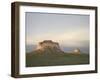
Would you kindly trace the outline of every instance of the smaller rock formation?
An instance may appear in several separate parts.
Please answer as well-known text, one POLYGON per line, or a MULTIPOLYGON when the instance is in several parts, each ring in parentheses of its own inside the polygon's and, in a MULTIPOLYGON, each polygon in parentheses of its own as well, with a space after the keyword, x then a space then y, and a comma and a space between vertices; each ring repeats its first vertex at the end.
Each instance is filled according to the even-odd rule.
POLYGON ((80 49, 76 48, 75 50, 74 48, 74 54, 80 54, 80 49))

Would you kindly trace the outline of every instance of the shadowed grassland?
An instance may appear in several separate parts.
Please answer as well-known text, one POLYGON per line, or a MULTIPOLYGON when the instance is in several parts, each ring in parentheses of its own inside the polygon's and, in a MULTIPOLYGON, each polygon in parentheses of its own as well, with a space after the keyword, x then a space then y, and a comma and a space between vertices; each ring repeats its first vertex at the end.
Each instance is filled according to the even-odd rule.
POLYGON ((26 67, 30 67, 43 66, 49 66, 64 65, 74 65, 85 64, 89 64, 89 55, 88 54, 84 54, 80 53, 82 54, 67 53, 45 53, 35 52, 35 51, 30 53, 26 53, 26 67))

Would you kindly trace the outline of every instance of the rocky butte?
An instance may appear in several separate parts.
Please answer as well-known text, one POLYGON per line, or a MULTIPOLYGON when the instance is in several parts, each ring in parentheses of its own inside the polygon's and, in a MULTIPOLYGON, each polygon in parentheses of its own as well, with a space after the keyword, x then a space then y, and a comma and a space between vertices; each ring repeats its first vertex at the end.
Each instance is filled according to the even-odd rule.
POLYGON ((54 42, 51 40, 44 40, 43 42, 39 42, 37 46, 37 50, 44 51, 48 50, 48 51, 52 53, 53 51, 53 53, 56 52, 54 53, 58 52, 63 53, 63 52, 60 48, 59 43, 55 42, 54 42))
POLYGON ((44 40, 43 42, 39 42, 39 45, 38 43, 37 49, 43 49, 47 48, 47 47, 60 49, 60 47, 58 43, 56 42, 51 41, 53 40, 44 40))
MULTIPOLYGON (((54 53, 54 54, 58 53, 56 54, 61 53, 62 54, 63 53, 67 53, 63 51, 62 51, 59 45, 59 43, 55 42, 54 42, 51 40, 45 40, 43 41, 38 43, 37 47, 35 51, 35 52, 40 53, 54 53)), ((70 53, 74 54, 80 54, 80 49, 76 48, 75 50, 70 53)))

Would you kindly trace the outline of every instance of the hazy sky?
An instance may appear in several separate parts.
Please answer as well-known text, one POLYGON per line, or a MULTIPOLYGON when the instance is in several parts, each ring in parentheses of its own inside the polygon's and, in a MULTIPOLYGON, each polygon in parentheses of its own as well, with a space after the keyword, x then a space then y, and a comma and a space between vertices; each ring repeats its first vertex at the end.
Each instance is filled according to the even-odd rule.
POLYGON ((26 45, 31 44, 37 45, 39 41, 40 42, 44 40, 52 40, 59 43, 61 46, 78 47, 87 46, 89 43, 89 15, 83 15, 67 14, 59 14, 43 13, 33 13, 27 12, 26 15, 25 20, 26 20, 25 24, 26 23, 25 29, 26 33, 26 45))

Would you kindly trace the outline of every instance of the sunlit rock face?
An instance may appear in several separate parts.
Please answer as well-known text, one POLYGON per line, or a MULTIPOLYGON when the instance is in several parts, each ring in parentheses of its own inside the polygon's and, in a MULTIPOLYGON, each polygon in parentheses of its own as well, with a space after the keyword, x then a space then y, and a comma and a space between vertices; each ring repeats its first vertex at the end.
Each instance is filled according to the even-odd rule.
POLYGON ((37 45, 37 49, 41 49, 50 48, 55 48, 60 49, 60 47, 58 43, 56 42, 51 41, 53 40, 44 40, 43 42, 39 42, 38 47, 37 45))
POLYGON ((52 53, 56 54, 57 53, 62 53, 60 54, 64 53, 61 49, 59 45, 59 43, 55 42, 54 42, 51 40, 45 40, 43 41, 38 43, 36 51, 40 51, 42 53, 52 53))

